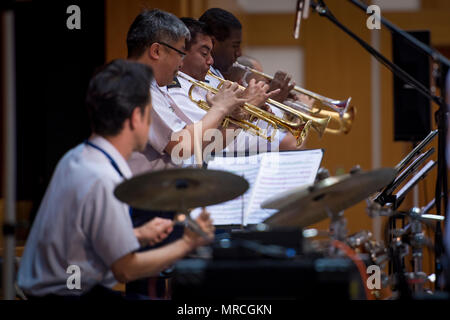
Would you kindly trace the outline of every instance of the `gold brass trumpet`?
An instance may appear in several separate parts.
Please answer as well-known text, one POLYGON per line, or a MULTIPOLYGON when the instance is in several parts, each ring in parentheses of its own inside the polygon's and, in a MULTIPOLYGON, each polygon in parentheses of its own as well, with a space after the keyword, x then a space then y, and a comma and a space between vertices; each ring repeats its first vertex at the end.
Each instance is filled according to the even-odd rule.
POLYGON ((327 110, 321 110, 316 108, 312 108, 305 104, 301 102, 297 101, 285 101, 284 103, 299 110, 306 112, 317 117, 325 116, 326 117, 331 117, 330 123, 324 132, 337 135, 340 134, 347 134, 350 132, 354 120, 356 115, 356 109, 352 106, 348 106, 346 110, 340 110, 336 112, 327 110), (335 123, 336 128, 332 128, 331 124, 335 123))
MULTIPOLYGON (((297 122, 304 123, 311 121, 311 127, 318 132, 320 138, 326 131, 328 124, 331 119, 331 116, 319 117, 315 117, 308 113, 304 113, 300 111, 295 108, 279 102, 272 99, 268 99, 267 102, 268 103, 287 113, 289 115, 289 119, 298 119, 297 122)), ((215 75, 210 71, 208 71, 208 75, 220 81, 219 88, 225 80, 215 75)), ((245 89, 246 87, 240 86, 241 89, 245 89)), ((272 114, 272 116, 276 116, 272 114)), ((276 118, 280 119, 279 117, 276 118)))
MULTIPOLYGON (((266 131, 256 125, 250 121, 244 120, 239 120, 229 116, 226 117, 222 125, 225 129, 230 122, 250 133, 261 137, 271 142, 274 138, 276 132, 278 128, 283 128, 289 131, 296 139, 298 147, 302 144, 308 133, 312 125, 312 121, 300 122, 294 122, 278 117, 271 113, 248 103, 245 103, 242 107, 251 117, 267 122, 267 127, 266 131), (270 128, 274 129, 269 136, 268 133, 270 128)), ((192 84, 188 92, 190 100, 197 104, 203 110, 208 111, 210 107, 208 103, 204 100, 195 100, 192 95, 192 92, 195 87, 199 87, 214 94, 216 94, 219 90, 203 82, 190 79, 180 74, 177 75, 183 78, 192 84)))
MULTIPOLYGON (((315 114, 321 113, 323 108, 327 107, 337 112, 342 118, 346 117, 350 117, 345 115, 349 106, 352 98, 350 97, 346 100, 337 100, 328 98, 321 95, 305 89, 298 86, 297 85, 292 90, 315 99, 314 104, 316 104, 316 111, 313 112, 311 109, 309 112, 315 114)), ((264 77, 270 80, 274 80, 274 77, 247 66, 245 66, 237 62, 235 62, 232 66, 242 69, 246 72, 244 77, 249 73, 253 73, 264 77)), ((353 115, 355 112, 353 109, 353 115)))

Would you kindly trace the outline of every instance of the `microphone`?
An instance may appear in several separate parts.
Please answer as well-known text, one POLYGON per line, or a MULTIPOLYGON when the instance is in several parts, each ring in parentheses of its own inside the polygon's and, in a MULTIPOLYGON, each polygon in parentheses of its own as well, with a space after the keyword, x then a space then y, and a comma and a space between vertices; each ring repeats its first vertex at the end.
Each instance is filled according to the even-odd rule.
POLYGON ((293 34, 295 39, 298 39, 300 34, 300 27, 302 18, 307 19, 309 15, 309 12, 310 0, 297 0, 296 11, 296 16, 295 21, 294 32, 293 34))

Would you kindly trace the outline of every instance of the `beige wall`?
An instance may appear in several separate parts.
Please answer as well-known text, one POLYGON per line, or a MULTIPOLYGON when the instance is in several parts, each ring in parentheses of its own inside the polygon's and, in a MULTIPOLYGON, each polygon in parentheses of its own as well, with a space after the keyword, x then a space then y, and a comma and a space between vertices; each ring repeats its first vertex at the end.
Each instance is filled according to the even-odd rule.
POLYGON ((106 32, 105 44, 106 54, 106 62, 118 58, 126 58, 127 53, 126 48, 126 37, 128 29, 135 17, 144 9, 158 8, 175 14, 180 17, 185 16, 192 16, 198 18, 204 11, 207 6, 207 0, 180 0, 176 1, 160 0, 105 0, 106 32))
MULTIPOLYGON (((367 52, 330 22, 316 14, 311 14, 310 18, 302 23, 302 31, 300 40, 294 40, 292 36, 294 14, 244 14, 234 0, 226 1, 135 1, 107 0, 106 23, 107 23, 106 56, 108 60, 126 55, 125 44, 126 32, 131 22, 142 7, 158 7, 180 16, 190 15, 198 18, 206 8, 218 6, 231 11, 236 14, 243 24, 243 46, 300 46, 304 52, 304 82, 306 88, 330 97, 342 99, 351 96, 353 100, 353 105, 358 109, 356 121, 350 134, 343 136, 326 136, 319 140, 313 132, 307 144, 309 148, 325 148, 325 154, 323 164, 333 175, 337 170, 344 169, 347 173, 354 165, 360 165, 364 170, 372 169, 371 128, 371 59, 367 52)), ((430 29, 433 46, 450 46, 450 1, 442 0, 422 0, 422 10, 415 12, 404 12, 386 13, 385 17, 403 29, 430 29)), ((381 160, 382 166, 391 167, 398 163, 411 149, 410 143, 393 142, 393 111, 392 74, 381 66, 381 117, 382 121, 381 136, 382 147, 381 160)), ((354 6, 341 0, 326 0, 328 5, 338 19, 366 41, 370 43, 370 31, 365 27, 366 15, 354 6)), ((347 210, 348 228, 350 233, 372 228, 372 220, 366 215, 364 202, 347 210)), ((420 205, 424 205, 433 197, 436 173, 420 184, 420 205)), ((382 53, 391 59, 391 34, 384 28, 380 31, 382 53)), ((316 226, 323 229, 328 228, 328 221, 324 221, 316 226)), ((406 199, 404 208, 412 205, 411 199, 406 199)))

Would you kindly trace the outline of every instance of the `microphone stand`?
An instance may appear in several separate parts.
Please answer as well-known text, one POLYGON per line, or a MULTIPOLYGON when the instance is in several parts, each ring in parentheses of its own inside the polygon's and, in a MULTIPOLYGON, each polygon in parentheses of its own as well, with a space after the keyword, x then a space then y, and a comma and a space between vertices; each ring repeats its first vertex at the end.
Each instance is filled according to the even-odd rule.
MULTIPOLYGON (((337 26, 355 40, 367 51, 392 72, 396 76, 411 86, 427 98, 436 103, 439 107, 435 114, 435 119, 438 129, 438 170, 435 193, 435 202, 436 210, 438 215, 442 214, 441 205, 443 200, 444 206, 444 212, 447 213, 448 199, 446 149, 447 121, 447 107, 445 102, 446 90, 445 81, 446 75, 450 66, 450 61, 435 50, 419 41, 407 33, 380 16, 380 22, 392 32, 400 35, 432 58, 438 66, 437 71, 434 75, 436 81, 440 88, 440 96, 435 95, 418 81, 402 69, 390 61, 380 53, 337 20, 326 5, 323 0, 312 1, 310 7, 321 16, 325 17, 337 26)), ((441 260, 444 249, 442 238, 442 230, 441 221, 436 222, 435 243, 435 262, 436 284, 439 285, 439 278, 442 272, 442 264, 441 260)), ((348 0, 366 13, 368 6, 356 0, 348 0)))

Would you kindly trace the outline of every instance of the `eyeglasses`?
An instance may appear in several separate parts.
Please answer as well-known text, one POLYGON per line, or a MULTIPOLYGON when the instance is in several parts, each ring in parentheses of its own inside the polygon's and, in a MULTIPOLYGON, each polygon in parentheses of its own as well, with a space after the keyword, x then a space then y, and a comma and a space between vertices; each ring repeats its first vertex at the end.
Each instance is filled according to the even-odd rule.
POLYGON ((183 60, 186 55, 186 53, 178 49, 177 49, 170 45, 164 42, 156 42, 167 47, 175 51, 179 54, 183 60))

